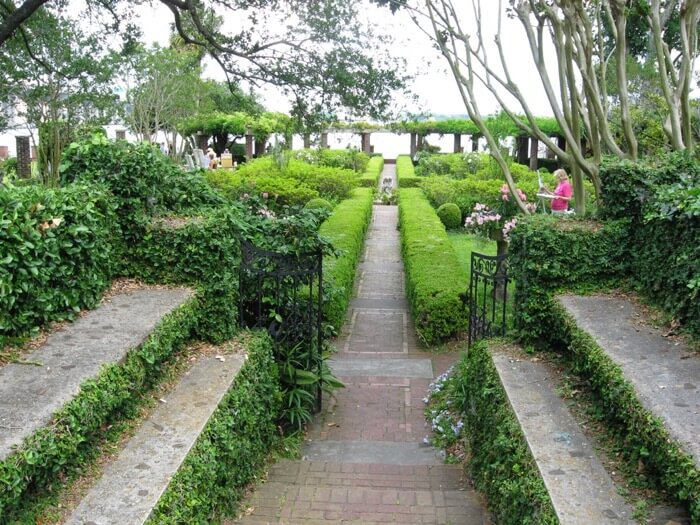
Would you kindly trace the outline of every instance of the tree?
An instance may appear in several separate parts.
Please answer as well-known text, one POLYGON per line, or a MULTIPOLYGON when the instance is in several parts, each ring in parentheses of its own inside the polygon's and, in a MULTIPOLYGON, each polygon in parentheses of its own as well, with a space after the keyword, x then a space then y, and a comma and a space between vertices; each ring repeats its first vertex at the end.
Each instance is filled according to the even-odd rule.
MULTIPOLYGON (((474 0, 472 14, 474 29, 468 29, 464 15, 450 0, 426 0, 414 12, 414 19, 418 25, 425 28, 449 64, 471 117, 480 128, 504 173, 512 194, 517 199, 517 194, 505 161, 500 156, 495 139, 488 133, 479 110, 474 87, 476 81, 485 86, 523 133, 537 138, 571 166, 577 213, 584 213, 583 177, 589 177, 600 196, 599 164, 603 153, 636 161, 638 154, 637 139, 631 116, 627 76, 628 52, 627 23, 630 12, 626 0, 546 0, 510 0, 506 8, 498 1, 498 21, 491 48, 484 28, 480 0, 474 0), (529 46, 534 68, 566 141, 565 151, 539 128, 521 84, 511 74, 502 35, 504 15, 520 22, 529 46), (621 126, 621 136, 614 133, 610 122, 611 98, 607 91, 608 81, 614 81, 621 126), (552 68, 546 61, 548 46, 556 52, 556 67, 552 68), (614 79, 607 78, 608 62, 613 57, 615 65, 614 79)), ((689 94, 694 61, 697 54, 697 30, 700 8, 699 0, 634 1, 643 11, 650 32, 658 79, 669 124, 666 128, 673 149, 693 148, 689 94), (678 12, 678 52, 674 53, 667 42, 667 25, 674 19, 667 10, 678 12)))
POLYGON ((94 35, 85 34, 80 27, 41 8, 32 19, 0 49, 0 68, 4 73, 0 82, 0 99, 12 101, 14 114, 7 125, 20 125, 39 130, 40 140, 37 148, 40 171, 47 185, 57 185, 60 154, 64 146, 72 140, 80 126, 106 124, 117 109, 117 98, 112 91, 112 81, 115 70, 114 54, 104 51, 101 39, 94 35))
MULTIPOLYGON (((337 108, 346 107, 373 117, 380 117, 386 112, 393 90, 403 88, 406 79, 400 71, 402 65, 376 50, 386 41, 363 30, 358 20, 358 11, 365 3, 361 0, 231 0, 224 2, 217 0, 160 0, 171 12, 175 29, 182 45, 194 46, 210 56, 221 66, 233 85, 245 80, 254 83, 272 83, 295 97, 337 108), (235 24, 219 24, 220 19, 235 20, 235 24)), ((0 47, 14 34, 22 30, 41 6, 59 12, 59 1, 27 0, 15 7, 10 0, 0 0, 6 4, 0 10, 0 47)), ((113 24, 127 30, 129 17, 133 15, 132 3, 122 0, 87 0, 87 7, 95 12, 109 13, 113 24)), ((394 10, 406 0, 371 0, 376 4, 385 5, 394 10)))

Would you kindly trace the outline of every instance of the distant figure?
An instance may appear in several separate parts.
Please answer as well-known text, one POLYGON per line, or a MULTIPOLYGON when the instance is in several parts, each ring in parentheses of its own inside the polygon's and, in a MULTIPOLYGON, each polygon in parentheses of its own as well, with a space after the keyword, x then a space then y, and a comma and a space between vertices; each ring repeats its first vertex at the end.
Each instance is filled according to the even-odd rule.
POLYGON ((161 142, 160 145, 160 149, 163 154, 166 155, 168 154, 168 149, 165 142, 161 142))
POLYGON ((209 168, 213 170, 213 169, 217 169, 218 165, 218 163, 215 152, 209 148, 208 152, 209 162, 209 168))
POLYGON ((541 189, 544 193, 555 196, 551 204, 551 210, 553 215, 562 215, 568 213, 569 200, 570 202, 573 193, 571 185, 568 178, 568 175, 564 169, 558 169, 553 174, 558 182, 554 192, 552 192, 543 185, 541 189))

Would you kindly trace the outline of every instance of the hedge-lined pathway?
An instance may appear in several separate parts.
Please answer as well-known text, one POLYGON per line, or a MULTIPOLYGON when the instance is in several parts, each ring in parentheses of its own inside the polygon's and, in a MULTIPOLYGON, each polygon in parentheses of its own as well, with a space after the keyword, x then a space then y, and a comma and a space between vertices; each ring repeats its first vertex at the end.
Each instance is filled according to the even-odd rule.
MULTIPOLYGON (((466 486, 460 465, 443 465, 436 451, 421 442, 428 431, 425 427, 423 398, 433 377, 443 372, 456 357, 447 355, 433 355, 420 351, 415 336, 404 291, 404 278, 397 227, 398 211, 397 206, 375 206, 362 262, 358 270, 356 290, 343 331, 337 342, 338 352, 330 365, 347 387, 337 391, 335 399, 325 399, 323 412, 312 423, 301 460, 283 460, 272 466, 266 481, 258 485, 243 507, 248 514, 235 523, 245 524, 276 523, 292 524, 359 523, 367 525, 377 523, 413 523, 481 525, 491 523, 478 495, 466 486)), ((393 165, 386 165, 382 176, 396 179, 393 165)))

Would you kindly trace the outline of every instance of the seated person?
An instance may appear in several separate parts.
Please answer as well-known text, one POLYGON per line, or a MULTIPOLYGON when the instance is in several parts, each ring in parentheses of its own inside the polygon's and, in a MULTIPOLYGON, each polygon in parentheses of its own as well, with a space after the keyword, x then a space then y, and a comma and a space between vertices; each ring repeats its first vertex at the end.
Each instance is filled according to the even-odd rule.
POLYGON ((543 185, 540 189, 541 192, 555 196, 552 200, 551 207, 552 214, 558 215, 567 213, 569 201, 571 200, 573 191, 566 172, 564 169, 558 169, 553 173, 558 183, 553 193, 543 185))
POLYGON ((209 151, 208 155, 209 159, 209 168, 212 169, 217 169, 218 165, 218 163, 215 152, 212 150, 213 151, 209 151))

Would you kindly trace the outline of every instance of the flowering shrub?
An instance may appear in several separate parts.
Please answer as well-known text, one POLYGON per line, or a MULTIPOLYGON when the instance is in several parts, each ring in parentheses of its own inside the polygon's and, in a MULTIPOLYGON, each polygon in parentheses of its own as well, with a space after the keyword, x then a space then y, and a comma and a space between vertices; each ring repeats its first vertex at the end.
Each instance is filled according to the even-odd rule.
MULTIPOLYGON (((500 230, 504 240, 509 242, 510 238, 510 234, 517 225, 517 219, 515 216, 519 210, 515 201, 511 199, 510 190, 507 184, 503 184, 500 189, 500 199, 498 209, 492 209, 487 205, 480 203, 476 203, 471 214, 465 219, 465 228, 471 232, 489 238, 496 232, 500 230)), ((530 213, 536 212, 536 205, 532 203, 527 203, 527 196, 521 189, 516 188, 519 197, 526 205, 526 207, 530 213)))
POLYGON ((453 388, 454 378, 454 370, 451 368, 439 376, 430 384, 427 395, 423 400, 426 404, 425 415, 427 420, 426 427, 429 423, 432 433, 424 437, 423 442, 440 448, 442 457, 450 461, 456 459, 460 453, 457 444, 461 437, 464 424, 458 407, 459 403, 455 403, 453 388))

